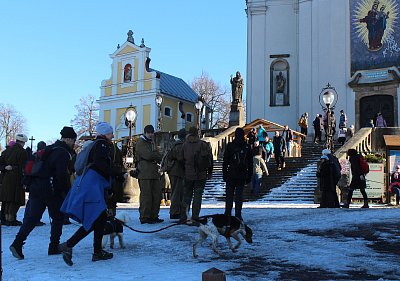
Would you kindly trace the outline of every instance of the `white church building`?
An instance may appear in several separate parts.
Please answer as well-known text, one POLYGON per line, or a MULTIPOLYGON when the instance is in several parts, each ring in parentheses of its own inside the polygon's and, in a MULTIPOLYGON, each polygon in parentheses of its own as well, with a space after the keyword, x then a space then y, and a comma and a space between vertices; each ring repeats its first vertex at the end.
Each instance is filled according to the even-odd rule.
POLYGON ((281 124, 287 124, 293 128, 298 128, 297 122, 302 113, 309 112, 309 134, 312 129, 312 121, 318 113, 322 114, 323 110, 320 101, 320 92, 329 83, 336 90, 338 98, 334 111, 337 118, 341 109, 346 112, 350 124, 354 124, 357 129, 364 127, 367 121, 381 112, 389 126, 399 126, 400 40, 400 0, 247 0, 247 40, 246 115, 246 124, 260 117, 281 124))

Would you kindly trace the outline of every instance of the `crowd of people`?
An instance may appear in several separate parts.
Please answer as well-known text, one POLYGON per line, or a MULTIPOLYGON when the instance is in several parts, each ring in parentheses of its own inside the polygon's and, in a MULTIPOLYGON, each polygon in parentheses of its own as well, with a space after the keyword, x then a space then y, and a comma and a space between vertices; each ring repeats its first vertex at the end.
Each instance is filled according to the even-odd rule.
MULTIPOLYGON (((61 138, 49 146, 40 141, 36 152, 23 148, 28 139, 24 134, 17 134, 15 141, 10 142, 0 156, 1 186, 0 191, 1 211, 1 221, 3 225, 21 227, 9 249, 17 259, 24 259, 22 248, 31 231, 40 224, 40 220, 47 207, 51 221, 51 229, 48 255, 62 255, 65 262, 69 265, 73 265, 72 256, 73 248, 90 233, 94 232, 92 261, 112 259, 114 255, 104 250, 101 244, 105 222, 111 217, 115 216, 117 203, 122 201, 122 183, 130 176, 137 178, 140 191, 139 204, 139 219, 141 224, 156 224, 164 221, 159 215, 163 192, 162 181, 164 174, 168 174, 171 188, 170 205, 170 219, 183 224, 195 224, 200 215, 203 195, 206 181, 211 178, 213 170, 213 154, 210 144, 200 139, 198 128, 192 127, 187 131, 182 128, 171 146, 162 154, 154 139, 154 127, 150 125, 145 126, 143 133, 136 143, 136 169, 129 172, 124 168, 122 153, 112 140, 114 136, 112 127, 106 122, 99 122, 96 127, 96 138, 92 143, 85 159, 85 167, 82 173, 77 173, 76 163, 79 156, 74 150, 77 137, 76 133, 72 127, 63 127, 60 133, 61 138), (83 225, 68 239, 61 244, 62 228, 68 221, 68 217, 83 225), (17 221, 17 213, 20 207, 25 205, 25 192, 29 192, 29 198, 26 205, 23 222, 17 221), (28 163, 32 164, 28 173, 28 163), (39 167, 34 175, 34 167, 39 167)), ((268 175, 272 164, 270 161, 273 155, 277 171, 285 168, 285 157, 291 156, 293 141, 293 131, 286 125, 281 131, 275 131, 274 136, 270 138, 266 129, 260 124, 257 128, 252 128, 246 135, 242 128, 237 127, 233 141, 227 144, 223 157, 223 179, 226 183, 225 215, 230 216, 234 206, 234 216, 242 220, 243 189, 246 185, 250 185, 255 196, 259 196, 263 178, 268 175)), ((368 208, 368 198, 366 192, 365 173, 360 167, 360 156, 353 148, 347 151, 351 167, 352 178, 351 182, 342 174, 338 159, 326 148, 322 153, 317 175, 320 179, 321 197, 321 208, 340 207, 335 186, 348 190, 344 207, 349 207, 354 189, 360 189, 364 199, 363 208, 368 208)), ((391 191, 396 194, 397 205, 400 198, 400 166, 392 176, 391 191)), ((316 133, 314 141, 320 140, 322 128, 327 126, 320 114, 313 122, 316 133)), ((308 125, 308 113, 301 116, 302 132, 306 136, 308 125)), ((342 110, 339 122, 339 130, 347 128, 347 118, 342 110)), ((333 111, 330 121, 335 122, 333 111)))

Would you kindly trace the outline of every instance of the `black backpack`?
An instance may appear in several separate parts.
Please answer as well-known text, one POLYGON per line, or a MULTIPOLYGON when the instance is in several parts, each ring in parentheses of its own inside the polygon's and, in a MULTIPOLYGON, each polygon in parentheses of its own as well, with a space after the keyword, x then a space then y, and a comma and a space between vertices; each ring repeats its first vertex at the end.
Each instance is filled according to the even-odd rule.
POLYGON ((229 168, 232 171, 240 171, 240 173, 245 172, 247 175, 247 170, 248 166, 247 163, 248 161, 247 156, 247 152, 248 148, 247 145, 244 145, 240 147, 236 146, 234 147, 233 152, 231 156, 229 168))

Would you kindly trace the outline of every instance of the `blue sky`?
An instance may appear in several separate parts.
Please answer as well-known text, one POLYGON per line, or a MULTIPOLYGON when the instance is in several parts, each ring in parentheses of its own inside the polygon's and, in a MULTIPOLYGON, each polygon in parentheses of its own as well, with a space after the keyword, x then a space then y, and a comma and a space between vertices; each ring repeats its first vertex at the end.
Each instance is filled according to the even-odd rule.
POLYGON ((36 1, 4 1, 0 10, 0 59, 1 63, 0 74, 0 103, 13 105, 27 120, 27 135, 32 135, 38 140, 53 140, 60 137, 59 132, 64 125, 69 125, 76 112, 74 106, 78 104, 80 98, 90 94, 99 97, 101 80, 111 77, 111 60, 108 55, 115 51, 117 44, 123 44, 126 40, 128 30, 133 29, 135 42, 139 45, 142 36, 150 49, 151 67, 181 78, 188 82, 201 75, 202 71, 207 72, 217 83, 229 87, 229 76, 239 70, 246 79, 246 40, 247 20, 244 0, 212 0, 194 1, 190 0, 116 1, 81 1, 77 0, 61 1, 40 0, 36 1))

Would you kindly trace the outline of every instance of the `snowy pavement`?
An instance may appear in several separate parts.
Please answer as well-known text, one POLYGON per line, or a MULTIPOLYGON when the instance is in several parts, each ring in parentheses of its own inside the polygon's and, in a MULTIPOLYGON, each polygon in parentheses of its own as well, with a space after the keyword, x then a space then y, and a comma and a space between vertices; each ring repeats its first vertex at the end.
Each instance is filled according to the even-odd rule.
MULTIPOLYGON (((400 280, 400 209, 378 206, 368 209, 360 209, 356 206, 349 209, 317 209, 315 204, 306 205, 259 204, 244 204, 243 217, 254 233, 254 244, 247 244, 245 240, 237 253, 232 253, 221 235, 218 246, 225 255, 221 257, 211 251, 209 239, 198 250, 198 258, 192 258, 192 245, 198 237, 197 227, 183 225, 175 226, 157 233, 141 234, 124 228, 125 249, 118 248, 109 251, 114 252, 114 258, 107 261, 92 262, 92 233, 74 248, 73 257, 74 264, 71 268, 64 263, 61 256, 47 256, 50 226, 47 211, 44 215, 45 226, 35 228, 27 240, 23 249, 25 260, 16 260, 8 249, 19 227, 2 227, 3 267, 3 280, 9 281, 34 280, 40 281, 53 280, 165 280, 201 280, 202 272, 214 267, 226 272, 227 280, 400 280)), ((138 212, 134 205, 122 204, 117 212, 128 212, 131 219, 128 223, 132 228, 143 230, 154 230, 170 224, 168 208, 162 208, 160 215, 166 222, 155 225, 141 225, 138 220, 138 212)), ((223 213, 223 204, 210 204, 202 207, 201 215, 223 213)), ((77 225, 64 226, 62 241, 66 239, 77 229, 77 225)), ((20 209, 18 218, 22 219, 24 209, 20 209)))

